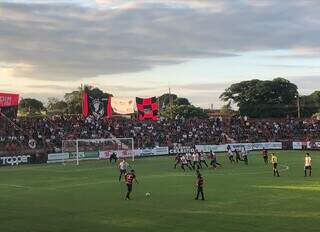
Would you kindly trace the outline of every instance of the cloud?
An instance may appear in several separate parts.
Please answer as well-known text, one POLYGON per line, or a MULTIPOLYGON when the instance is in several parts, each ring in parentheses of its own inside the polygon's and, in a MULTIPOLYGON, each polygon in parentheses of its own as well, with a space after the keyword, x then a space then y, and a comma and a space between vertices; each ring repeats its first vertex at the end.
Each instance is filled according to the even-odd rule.
POLYGON ((35 79, 57 80, 61 81, 95 77, 100 75, 132 73, 148 70, 160 66, 173 65, 199 58, 216 58, 240 55, 249 51, 255 51, 285 49, 293 50, 299 48, 308 51, 319 51, 320 27, 319 5, 313 1, 243 0, 239 1, 229 0, 205 0, 201 1, 189 0, 156 0, 128 1, 116 0, 108 1, 98 0, 95 4, 91 4, 87 1, 73 1, 69 4, 59 0, 55 5, 51 0, 38 5, 35 0, 28 3, 19 0, 14 3, 0 3, 0 63, 28 64, 32 69, 15 68, 11 75, 35 79))
POLYGON ((139 92, 144 91, 149 91, 151 90, 145 87, 130 86, 122 85, 107 85, 109 86, 105 86, 104 89, 108 89, 112 91, 117 91, 133 93, 139 91, 139 92))
POLYGON ((31 85, 25 85, 24 87, 33 89, 37 90, 41 89, 40 90, 48 91, 48 90, 50 91, 54 91, 59 90, 59 91, 63 90, 63 91, 76 89, 76 87, 74 88, 67 86, 56 85, 50 84, 44 84, 36 85, 38 84, 35 84, 31 85))
POLYGON ((198 91, 202 91, 209 92, 207 91, 215 92, 219 92, 223 91, 231 85, 232 83, 225 82, 223 83, 193 83, 180 85, 176 85, 175 88, 183 89, 187 91, 189 91, 188 90, 197 92, 198 91))
POLYGON ((138 0, 140 1, 132 0, 95 0, 95 2, 99 7, 115 9, 130 9, 159 5, 169 8, 181 8, 204 9, 212 11, 219 12, 223 10, 225 5, 223 0, 214 0, 216 1, 208 0, 138 0))
POLYGON ((260 65, 265 67, 280 68, 288 68, 303 69, 301 68, 306 69, 320 69, 320 66, 312 65, 293 65, 287 64, 289 65, 277 64, 267 64, 263 65, 260 65))
POLYGON ((296 84, 299 88, 300 95, 301 94, 310 94, 316 90, 319 90, 320 88, 320 84, 319 79, 320 81, 320 75, 314 76, 296 76, 288 77, 287 79, 296 84))

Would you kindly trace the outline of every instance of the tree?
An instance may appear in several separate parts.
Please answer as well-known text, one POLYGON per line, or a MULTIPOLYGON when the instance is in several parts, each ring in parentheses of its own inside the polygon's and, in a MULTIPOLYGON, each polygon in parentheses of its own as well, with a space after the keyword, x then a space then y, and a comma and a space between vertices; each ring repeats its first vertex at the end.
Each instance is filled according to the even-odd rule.
MULTIPOLYGON (((175 94, 171 94, 167 93, 159 97, 160 115, 166 117, 171 118, 175 117, 179 114, 180 115, 181 114, 180 109, 178 106, 191 106, 191 104, 189 100, 187 98, 179 97, 175 94), (173 107, 170 107, 170 101, 172 105, 171 106, 173 107)), ((195 109, 194 108, 191 112, 191 108, 188 108, 187 113, 187 114, 192 113, 194 113, 195 109)), ((190 116, 186 115, 184 116, 188 117, 190 116)), ((192 106, 195 108, 198 108, 196 107, 192 106)))
POLYGON ((166 93, 162 95, 159 98, 159 104, 161 109, 163 109, 168 108, 166 107, 170 105, 170 101, 172 101, 172 103, 179 97, 175 94, 172 94, 166 93))
POLYGON ((67 105, 66 112, 66 113, 71 114, 81 114, 82 112, 82 99, 81 90, 78 90, 67 93, 64 95, 64 99, 67 105))
POLYGON ((96 87, 91 86, 87 85, 84 87, 85 91, 87 91, 91 97, 96 98, 106 98, 110 96, 112 97, 113 95, 102 91, 102 90, 96 87))
MULTIPOLYGON (((192 105, 174 105, 172 109, 172 117, 175 118, 183 118, 185 119, 197 117, 195 118, 207 118, 209 117, 208 113, 199 107, 196 107, 192 105)), ((166 109, 163 113, 163 116, 166 117, 170 118, 171 116, 171 114, 170 109, 166 109)))
POLYGON ((220 111, 222 115, 228 115, 232 114, 233 111, 231 106, 231 102, 229 101, 228 103, 222 106, 220 111))
POLYGON ((29 115, 37 115, 41 114, 42 111, 46 109, 45 108, 42 102, 36 99, 30 98, 24 98, 26 99, 22 99, 19 104, 19 113, 31 116, 29 115))
POLYGON ((320 112, 320 91, 316 91, 310 95, 301 96, 300 99, 301 111, 301 115, 304 117, 309 117, 318 112, 320 112))
POLYGON ((182 105, 191 105, 188 99, 186 98, 181 98, 179 97, 175 99, 173 103, 175 105, 179 105, 177 106, 182 105))
POLYGON ((57 99, 58 98, 48 98, 47 110, 49 113, 58 114, 65 113, 67 110, 68 105, 67 104, 65 101, 57 99))
POLYGON ((245 115, 256 118, 263 117, 284 117, 288 115, 295 115, 297 111, 296 102, 296 97, 298 94, 296 85, 285 79, 281 78, 277 78, 271 81, 263 81, 255 79, 253 80, 240 82, 232 85, 224 91, 220 97, 224 101, 231 101, 236 104, 239 108, 241 115, 245 115))

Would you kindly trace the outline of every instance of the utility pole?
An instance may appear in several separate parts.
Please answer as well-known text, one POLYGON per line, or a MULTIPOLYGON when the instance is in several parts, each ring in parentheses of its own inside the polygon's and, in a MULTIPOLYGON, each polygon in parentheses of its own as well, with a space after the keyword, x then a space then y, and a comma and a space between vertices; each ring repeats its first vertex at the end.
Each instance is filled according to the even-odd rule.
POLYGON ((302 118, 301 117, 301 113, 300 98, 299 94, 298 92, 297 99, 297 103, 298 115, 298 119, 302 118))
POLYGON ((157 98, 158 110, 158 115, 161 116, 161 109, 162 111, 160 101, 160 97, 157 98))
POLYGON ((171 92, 171 88, 169 88, 169 102, 170 112, 170 116, 171 120, 173 117, 172 106, 173 102, 171 92))

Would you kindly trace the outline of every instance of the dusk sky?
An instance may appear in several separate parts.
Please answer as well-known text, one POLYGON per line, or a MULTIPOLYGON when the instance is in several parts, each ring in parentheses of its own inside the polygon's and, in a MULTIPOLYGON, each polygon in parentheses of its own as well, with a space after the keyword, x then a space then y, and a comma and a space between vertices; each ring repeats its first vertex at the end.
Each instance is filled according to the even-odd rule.
POLYGON ((141 97, 156 96, 168 91, 169 86, 178 95, 189 98, 193 104, 208 108, 212 103, 216 109, 222 104, 218 98, 224 89, 234 82, 256 78, 261 79, 286 78, 298 85, 300 94, 308 94, 320 88, 320 0, 150 0, 32 0, 0 1, 0 92, 18 92, 24 97, 33 97, 43 100, 53 96, 61 98, 65 92, 71 91, 82 84, 92 84, 118 97, 141 97))

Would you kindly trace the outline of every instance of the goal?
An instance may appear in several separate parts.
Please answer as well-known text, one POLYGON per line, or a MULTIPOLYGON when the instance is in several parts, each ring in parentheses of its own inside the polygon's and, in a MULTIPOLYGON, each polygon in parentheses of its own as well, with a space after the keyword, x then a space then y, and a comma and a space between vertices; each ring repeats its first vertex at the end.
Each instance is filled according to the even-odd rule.
POLYGON ((130 158, 134 161, 135 156, 134 147, 134 138, 110 138, 106 139, 87 139, 65 140, 62 141, 62 151, 64 154, 68 154, 63 162, 68 161, 75 161, 78 166, 81 160, 92 160, 105 159, 109 159, 111 154, 116 154, 119 159, 124 158, 130 158))

